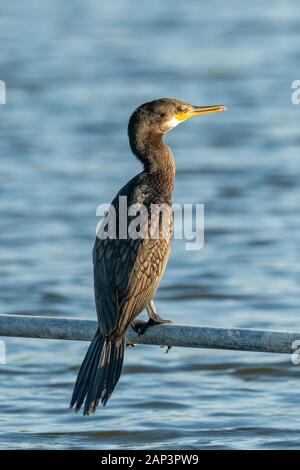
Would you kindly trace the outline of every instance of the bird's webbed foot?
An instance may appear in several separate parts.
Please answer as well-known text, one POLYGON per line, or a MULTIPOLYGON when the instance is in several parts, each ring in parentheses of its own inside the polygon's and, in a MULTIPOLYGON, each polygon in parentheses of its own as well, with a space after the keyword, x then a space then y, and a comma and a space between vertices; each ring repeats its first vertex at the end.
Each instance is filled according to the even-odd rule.
POLYGON ((171 321, 162 319, 162 318, 158 316, 158 319, 149 318, 148 322, 139 322, 132 324, 132 327, 134 331, 139 335, 137 336, 142 336, 147 330, 149 327, 160 324, 172 323, 171 321))
POLYGON ((149 318, 148 322, 146 322, 134 321, 131 325, 134 331, 140 336, 141 336, 146 332, 148 328, 155 325, 172 323, 172 321, 165 319, 161 318, 157 313, 153 300, 152 300, 146 308, 149 316, 149 318))
POLYGON ((156 324, 150 317, 148 321, 149 322, 139 322, 132 324, 132 327, 134 331, 139 335, 137 336, 142 336, 150 326, 152 326, 156 324))
POLYGON ((155 307, 154 302, 152 299, 151 301, 147 307, 146 307, 148 315, 150 316, 149 321, 152 320, 152 322, 149 326, 153 325, 154 324, 163 324, 172 323, 172 321, 165 319, 161 318, 158 314, 155 307))
POLYGON ((165 319, 164 319, 157 314, 156 314, 152 316, 151 316, 149 320, 149 321, 152 320, 153 324, 171 324, 172 322, 171 320, 165 319))

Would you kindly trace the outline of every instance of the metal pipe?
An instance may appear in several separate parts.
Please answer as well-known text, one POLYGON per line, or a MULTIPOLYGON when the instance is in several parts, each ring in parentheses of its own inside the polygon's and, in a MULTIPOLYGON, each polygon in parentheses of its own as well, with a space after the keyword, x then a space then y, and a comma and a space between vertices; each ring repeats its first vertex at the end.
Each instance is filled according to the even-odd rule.
MULTIPOLYGON (((169 324, 152 326, 140 338, 130 326, 127 332, 127 341, 136 344, 144 344, 198 348, 222 349, 246 351, 281 353, 290 354, 300 347, 300 332, 265 330, 261 329, 225 328, 169 324)), ((53 339, 88 341, 92 339, 97 327, 97 321, 82 319, 24 315, 8 315, 0 314, 0 336, 53 339)))

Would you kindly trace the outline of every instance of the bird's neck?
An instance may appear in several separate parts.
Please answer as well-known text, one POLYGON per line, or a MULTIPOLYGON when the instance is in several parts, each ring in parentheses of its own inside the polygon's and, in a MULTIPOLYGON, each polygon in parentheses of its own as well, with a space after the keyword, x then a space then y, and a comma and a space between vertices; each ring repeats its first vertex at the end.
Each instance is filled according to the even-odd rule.
POLYGON ((145 173, 149 174, 150 178, 153 177, 153 179, 172 194, 174 185, 175 175, 175 164, 172 152, 168 146, 163 141, 163 134, 148 131, 145 133, 140 133, 138 132, 130 138, 130 145, 133 152, 143 164, 145 173))

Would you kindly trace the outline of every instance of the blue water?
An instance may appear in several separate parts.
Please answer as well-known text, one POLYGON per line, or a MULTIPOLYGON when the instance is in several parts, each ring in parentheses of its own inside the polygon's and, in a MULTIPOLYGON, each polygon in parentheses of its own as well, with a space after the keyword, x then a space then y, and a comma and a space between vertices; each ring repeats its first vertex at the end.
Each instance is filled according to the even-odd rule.
MULTIPOLYGON (((165 138, 176 156, 177 172, 175 202, 205 203, 205 247, 199 252, 187 252, 183 241, 175 240, 172 255, 156 300, 160 314, 178 323, 299 330, 300 265, 299 220, 299 129, 300 107, 291 103, 291 82, 299 78, 299 1, 240 2, 236 0, 203 2, 115 0, 111 2, 58 0, 3 2, 0 7, 0 78, 7 84, 7 104, 0 107, 0 313, 46 315, 95 318, 93 295, 91 254, 95 233, 97 204, 110 201, 120 187, 141 169, 128 148, 126 132, 128 116, 140 103, 166 95, 199 104, 226 104, 230 111, 183 123, 165 138)), ((87 343, 7 339, 7 364, 0 369, 1 423, 0 448, 16 449, 300 449, 300 368, 292 364, 288 356, 175 348, 167 355, 159 347, 141 346, 126 351, 125 366, 118 388, 108 406, 89 419, 69 412, 68 405, 76 375, 86 349, 87 343)))

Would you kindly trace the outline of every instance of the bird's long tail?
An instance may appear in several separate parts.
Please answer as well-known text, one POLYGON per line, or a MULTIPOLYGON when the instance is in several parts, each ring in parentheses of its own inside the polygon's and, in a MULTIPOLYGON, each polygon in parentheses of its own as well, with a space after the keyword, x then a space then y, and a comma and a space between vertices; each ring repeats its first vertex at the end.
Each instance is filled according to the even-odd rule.
POLYGON ((99 402, 104 406, 110 397, 120 377, 123 363, 125 342, 123 338, 119 343, 104 337, 98 329, 89 347, 78 374, 73 393, 70 405, 71 408, 75 408, 76 412, 79 411, 84 401, 84 415, 89 415, 95 412, 99 402))

